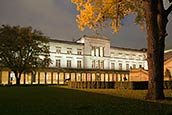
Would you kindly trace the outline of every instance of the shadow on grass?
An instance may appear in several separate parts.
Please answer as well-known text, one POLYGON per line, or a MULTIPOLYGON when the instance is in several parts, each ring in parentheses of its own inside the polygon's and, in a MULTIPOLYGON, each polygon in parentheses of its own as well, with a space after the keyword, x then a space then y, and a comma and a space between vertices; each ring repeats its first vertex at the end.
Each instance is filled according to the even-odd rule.
POLYGON ((168 114, 172 112, 172 107, 168 105, 159 103, 148 102, 140 100, 130 99, 110 95, 106 94, 102 94, 94 92, 87 92, 73 89, 69 89, 62 87, 50 86, 52 87, 42 87, 44 86, 39 87, 35 86, 27 87, 21 87, 17 86, 15 87, 0 87, 0 107, 1 109, 0 114, 5 115, 11 115, 15 114, 18 115, 32 115, 36 114, 53 115, 68 115, 66 114, 73 115, 79 115, 81 114, 88 115, 92 114, 97 115, 110 115, 114 114, 116 115, 121 114, 119 115, 137 114, 142 115, 146 114, 157 115, 168 114))

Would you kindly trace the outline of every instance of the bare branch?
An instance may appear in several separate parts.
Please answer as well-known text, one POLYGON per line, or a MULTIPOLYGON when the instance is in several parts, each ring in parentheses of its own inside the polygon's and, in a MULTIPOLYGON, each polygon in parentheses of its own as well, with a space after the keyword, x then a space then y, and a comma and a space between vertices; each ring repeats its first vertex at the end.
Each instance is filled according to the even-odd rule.
POLYGON ((166 11, 166 16, 168 16, 172 11, 172 3, 166 11))

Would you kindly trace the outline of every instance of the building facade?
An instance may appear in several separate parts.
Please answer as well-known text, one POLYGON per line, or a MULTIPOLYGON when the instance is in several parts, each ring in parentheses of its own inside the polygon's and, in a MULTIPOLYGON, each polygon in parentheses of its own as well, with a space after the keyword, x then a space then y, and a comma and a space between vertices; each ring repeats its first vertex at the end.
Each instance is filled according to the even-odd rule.
MULTIPOLYGON (((69 80, 71 81, 71 87, 80 88, 84 87, 85 88, 112 88, 117 87, 122 85, 120 84, 116 85, 114 84, 121 83, 127 81, 148 81, 148 73, 146 70, 148 69, 146 51, 145 49, 132 49, 126 48, 114 47, 110 45, 111 40, 105 37, 96 35, 94 36, 86 36, 86 35, 75 41, 65 41, 54 39, 49 40, 50 53, 50 57, 52 62, 48 68, 44 68, 36 71, 34 75, 31 73, 27 74, 23 73, 21 77, 21 84, 66 84, 66 81, 69 80)), ((4 85, 15 84, 16 82, 14 74, 11 70, 7 69, 2 69, 0 72, 0 84, 4 85)), ((171 79, 170 75, 172 75, 172 50, 165 52, 164 68, 165 72, 168 69, 169 72, 164 73, 166 77, 165 80, 171 79)))
POLYGON ((73 42, 50 39, 49 45, 50 47, 50 58, 52 59, 52 63, 49 67, 66 68, 73 68, 94 69, 103 69, 110 70, 108 69, 115 70, 128 70, 131 68, 137 68, 141 67, 147 69, 146 52, 145 50, 141 50, 124 48, 114 47, 110 46, 111 39, 110 41, 110 39, 103 36, 97 36, 99 35, 93 36, 86 36, 86 35, 73 42))

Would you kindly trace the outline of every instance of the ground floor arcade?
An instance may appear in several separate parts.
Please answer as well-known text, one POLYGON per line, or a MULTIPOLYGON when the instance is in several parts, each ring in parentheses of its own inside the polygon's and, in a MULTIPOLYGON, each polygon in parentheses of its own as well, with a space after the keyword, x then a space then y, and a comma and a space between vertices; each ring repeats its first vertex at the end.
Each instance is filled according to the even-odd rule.
MULTIPOLYGON (((85 69, 59 68, 61 69, 53 68, 49 68, 45 69, 40 69, 35 72, 29 73, 23 73, 20 80, 20 84, 39 84, 56 84, 60 85, 67 84, 71 86, 76 88, 79 87, 91 88, 96 87, 107 87, 106 83, 107 84, 113 84, 114 82, 125 81, 129 81, 129 71, 108 70, 92 69, 85 69)), ((8 69, 2 69, 0 72, 0 84, 3 85, 11 85, 16 84, 16 81, 14 73, 8 69)))

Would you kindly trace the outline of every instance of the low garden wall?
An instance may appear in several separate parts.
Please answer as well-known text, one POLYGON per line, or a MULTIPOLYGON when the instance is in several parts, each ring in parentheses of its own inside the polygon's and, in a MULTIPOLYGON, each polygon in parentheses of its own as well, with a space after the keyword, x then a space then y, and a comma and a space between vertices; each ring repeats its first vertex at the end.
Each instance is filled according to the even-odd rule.
MULTIPOLYGON (((139 90, 148 89, 148 81, 137 81, 121 82, 107 82, 95 81, 93 82, 69 82, 68 85, 72 88, 109 88, 124 89, 130 89, 139 90)), ((172 81, 164 81, 164 89, 172 89, 172 81)))

